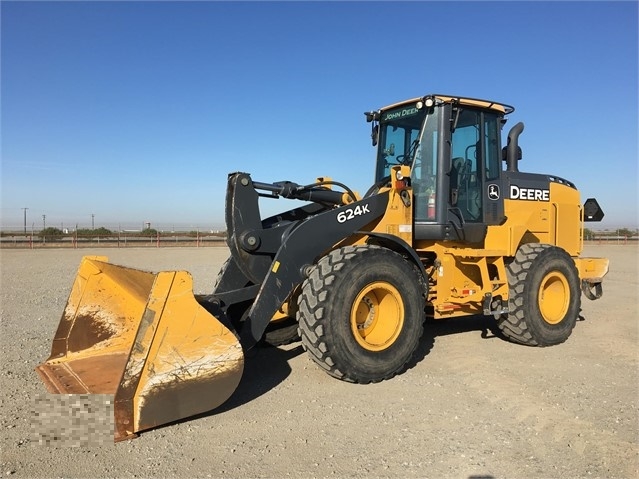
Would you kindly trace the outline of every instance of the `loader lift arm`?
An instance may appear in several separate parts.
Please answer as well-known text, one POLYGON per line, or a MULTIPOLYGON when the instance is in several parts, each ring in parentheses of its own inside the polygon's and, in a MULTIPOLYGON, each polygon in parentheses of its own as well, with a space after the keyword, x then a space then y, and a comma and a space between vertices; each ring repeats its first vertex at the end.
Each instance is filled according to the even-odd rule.
POLYGON ((368 225, 377 221, 384 215, 389 199, 388 192, 355 201, 353 192, 343 193, 320 187, 301 187, 288 182, 270 184, 254 182, 246 172, 229 174, 226 203, 227 242, 231 252, 231 259, 223 270, 213 293, 199 299, 203 306, 217 314, 221 311, 240 333, 243 348, 250 348, 259 341, 272 317, 290 295, 296 285, 302 282, 308 269, 324 253, 342 240, 351 236, 368 225), (259 196, 284 197, 310 201, 314 203, 263 220, 260 215, 258 201, 259 196), (252 301, 250 308, 240 313, 233 309, 234 305, 245 304, 252 301), (268 191, 268 195, 261 194, 257 190, 268 191))

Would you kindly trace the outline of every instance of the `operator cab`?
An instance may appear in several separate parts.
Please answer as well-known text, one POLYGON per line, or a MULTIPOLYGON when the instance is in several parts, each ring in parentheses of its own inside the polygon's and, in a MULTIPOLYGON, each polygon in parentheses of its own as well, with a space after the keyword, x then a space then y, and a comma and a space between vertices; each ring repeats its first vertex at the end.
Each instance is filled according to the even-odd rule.
POLYGON ((440 95, 430 95, 389 106, 378 111, 366 113, 367 120, 373 123, 372 132, 373 145, 377 145, 376 184, 386 183, 392 166, 399 164, 411 165, 411 182, 414 198, 414 239, 453 240, 477 243, 484 239, 488 225, 499 224, 504 216, 503 199, 500 194, 502 152, 500 139, 504 116, 514 111, 513 107, 488 101, 440 95))

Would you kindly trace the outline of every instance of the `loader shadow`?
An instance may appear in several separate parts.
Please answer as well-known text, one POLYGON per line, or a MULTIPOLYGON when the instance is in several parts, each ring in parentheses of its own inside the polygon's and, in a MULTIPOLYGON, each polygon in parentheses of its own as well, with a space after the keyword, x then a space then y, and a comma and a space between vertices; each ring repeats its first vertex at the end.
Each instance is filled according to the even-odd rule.
MULTIPOLYGON (((186 422, 226 412, 248 403, 270 391, 285 380, 291 373, 290 360, 304 353, 301 343, 297 343, 295 347, 284 348, 258 346, 246 352, 243 375, 237 389, 227 401, 214 409, 160 427, 166 427, 172 424, 186 422)), ((474 316, 441 320, 427 319, 424 325, 424 332, 414 356, 404 369, 411 369, 423 360, 435 345, 436 338, 449 335, 469 333, 475 331, 479 332, 482 339, 498 339, 506 340, 501 334, 494 320, 490 317, 478 315, 474 316)))
MULTIPOLYGON (((228 401, 206 415, 227 411, 243 405, 266 393, 285 380, 291 374, 290 360, 304 353, 300 342, 294 347, 287 349, 259 346, 246 352, 244 372, 238 388, 228 401)), ((408 366, 410 368, 426 357, 434 345, 437 337, 479 331, 481 339, 489 339, 498 338, 506 340, 501 334, 494 319, 486 316, 479 315, 475 316, 442 320, 427 320, 424 326, 424 332, 416 352, 408 366)))
POLYGON ((476 331, 480 333, 481 339, 499 339, 504 341, 508 341, 501 333, 494 318, 488 316, 478 315, 471 316, 439 320, 427 318, 424 324, 424 332, 419 345, 412 359, 407 365, 406 369, 411 369, 423 360, 433 348, 436 342, 436 338, 451 335, 470 333, 476 331))
MULTIPOLYGON (((250 402, 271 390, 286 379, 292 371, 287 361, 305 352, 300 344, 287 350, 274 347, 265 347, 257 346, 245 353, 243 375, 237 388, 226 402, 214 409, 154 427, 157 430, 169 427, 176 424, 184 423, 226 412, 250 402)), ((141 434, 146 433, 142 430, 141 434)))
POLYGON ((200 416, 207 416, 222 413, 243 405, 257 398, 271 390, 286 379, 291 374, 291 368, 288 362, 304 352, 301 344, 290 349, 258 346, 246 352, 245 356, 244 371, 240 383, 234 393, 226 402, 215 409, 200 416))
MULTIPOLYGON (((214 410, 204 413, 199 416, 209 416, 228 411, 246 404, 268 392, 281 383, 291 374, 290 360, 304 353, 301 343, 297 343, 296 347, 284 348, 257 346, 246 352, 243 376, 237 389, 227 401, 214 410)), ((442 320, 427 320, 424 326, 424 332, 414 356, 407 366, 408 370, 426 357, 434 345, 437 337, 475 332, 479 332, 482 339, 493 339, 498 338, 507 341, 501 334, 493 318, 479 315, 475 316, 442 320)))
POLYGON ((450 335, 454 334, 469 333, 473 331, 479 331, 482 339, 493 339, 498 338, 506 340, 499 329, 494 318, 490 316, 478 315, 439 320, 431 319, 427 319, 424 325, 424 334, 433 336, 433 337, 450 335))

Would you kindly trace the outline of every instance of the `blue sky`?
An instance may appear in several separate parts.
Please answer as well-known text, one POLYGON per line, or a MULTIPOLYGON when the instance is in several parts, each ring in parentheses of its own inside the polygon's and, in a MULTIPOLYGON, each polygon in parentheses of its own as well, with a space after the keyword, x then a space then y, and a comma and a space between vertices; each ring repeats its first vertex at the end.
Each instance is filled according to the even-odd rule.
MULTIPOLYGON (((326 175, 363 193, 373 181, 374 153, 363 111, 433 92, 492 99, 516 106, 506 129, 521 120, 527 126, 519 141, 525 154, 520 169, 565 177, 577 185, 584 198, 597 197, 607 216, 594 228, 637 227, 638 99, 638 2, 262 2, 1 2, 1 95, 2 135, 1 226, 22 228, 26 206, 28 227, 40 228, 45 214, 47 226, 90 227, 93 214, 96 227, 140 227, 147 221, 157 228, 222 228, 227 173, 246 170, 259 182, 289 180, 304 184, 326 175)), ((268 213, 289 207, 284 199, 264 204, 268 213)))

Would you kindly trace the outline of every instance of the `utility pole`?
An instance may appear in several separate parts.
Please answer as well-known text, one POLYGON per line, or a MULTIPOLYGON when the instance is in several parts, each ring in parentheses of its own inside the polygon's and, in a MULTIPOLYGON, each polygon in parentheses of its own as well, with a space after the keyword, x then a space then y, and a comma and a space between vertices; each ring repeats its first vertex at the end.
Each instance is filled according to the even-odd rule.
POLYGON ((91 213, 92 223, 92 230, 94 230, 94 216, 96 215, 92 214, 91 213))
POLYGON ((44 214, 42 215, 43 223, 43 230, 46 229, 46 221, 45 223, 46 215, 44 214))
POLYGON ((26 236, 27 232, 27 212, 28 208, 24 207, 26 208, 22 208, 22 209, 24 212, 24 233, 26 236))

